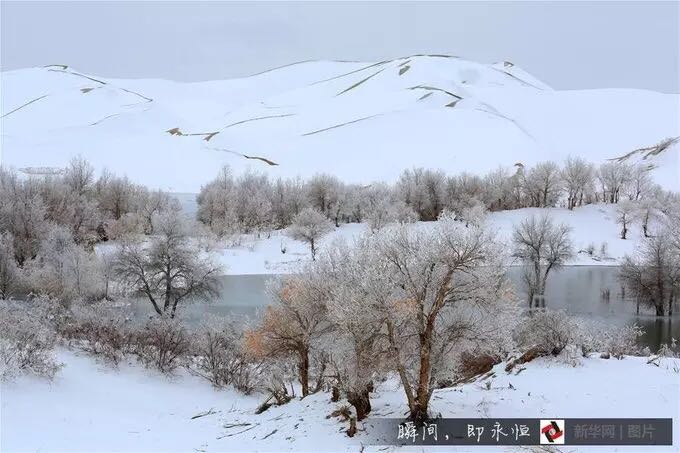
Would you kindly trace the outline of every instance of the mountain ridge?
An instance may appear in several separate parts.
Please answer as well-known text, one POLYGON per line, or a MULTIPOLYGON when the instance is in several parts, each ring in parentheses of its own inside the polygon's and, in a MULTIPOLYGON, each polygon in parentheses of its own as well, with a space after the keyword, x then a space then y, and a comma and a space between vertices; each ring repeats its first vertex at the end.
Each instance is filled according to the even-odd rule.
MULTIPOLYGON (((129 175, 133 180, 167 190, 195 192, 225 163, 236 171, 259 170, 282 176, 306 176, 318 172, 333 173, 349 182, 393 181, 403 169, 421 165, 453 172, 483 173, 501 165, 508 167, 519 161, 530 165, 542 160, 562 160, 568 155, 582 155, 597 164, 680 135, 680 96, 641 90, 617 89, 556 91, 510 62, 482 64, 450 56, 412 56, 379 62, 348 62, 312 61, 295 63, 242 78, 202 82, 175 82, 162 79, 120 79, 92 76, 61 65, 3 72, 0 78, 2 90, 2 164, 17 167, 63 167, 73 155, 81 155, 98 167, 129 175)), ((670 146, 654 159, 656 179, 667 188, 678 189, 678 146, 670 146)))

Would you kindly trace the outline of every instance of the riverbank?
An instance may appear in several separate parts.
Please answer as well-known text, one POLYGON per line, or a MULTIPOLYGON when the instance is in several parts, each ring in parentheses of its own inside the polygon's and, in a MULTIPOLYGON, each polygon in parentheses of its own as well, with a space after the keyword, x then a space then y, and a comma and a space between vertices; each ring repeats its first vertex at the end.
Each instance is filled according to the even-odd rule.
MULTIPOLYGON (((345 436, 346 422, 326 417, 343 403, 331 403, 329 394, 321 393, 254 415, 255 409, 264 398, 260 395, 245 396, 233 390, 215 390, 205 381, 182 372, 170 377, 146 369, 133 362, 122 363, 117 370, 85 354, 63 349, 58 351, 58 359, 65 365, 52 382, 32 377, 19 377, 16 381, 2 384, 0 449, 4 452, 27 451, 346 451, 360 451, 375 418, 384 417, 401 417, 406 409, 403 393, 395 380, 378 385, 372 396, 373 411, 353 439, 345 436)), ((521 373, 505 373, 503 362, 494 368, 495 375, 485 380, 435 391, 432 401, 432 412, 447 417, 560 417, 670 417, 674 419, 674 447, 658 448, 654 452, 677 451, 680 439, 680 359, 662 359, 651 365, 646 357, 626 357, 622 360, 597 358, 593 355, 574 366, 564 358, 541 358, 525 364, 521 373)), ((609 451, 606 447, 577 449, 570 447, 568 451, 609 451)))
MULTIPOLYGON (((636 223, 631 228, 626 240, 620 239, 620 227, 616 222, 616 205, 606 204, 597 204, 580 207, 570 211, 564 208, 526 208, 508 211, 493 212, 488 215, 488 222, 491 228, 496 231, 498 239, 509 244, 514 226, 530 216, 548 214, 558 223, 566 223, 571 229, 571 235, 576 255, 568 264, 573 265, 582 265, 615 266, 625 255, 634 253, 637 244, 644 239, 640 226, 636 223)), ((253 235, 242 235, 239 245, 219 248, 219 258, 227 275, 281 274, 292 273, 302 264, 311 258, 308 245, 288 238, 284 230, 272 232, 270 236, 258 238, 253 235)), ((319 243, 319 250, 338 240, 350 241, 369 231, 367 224, 343 224, 324 237, 319 243)), ((430 228, 433 222, 418 222, 411 227, 415 228, 430 228)))

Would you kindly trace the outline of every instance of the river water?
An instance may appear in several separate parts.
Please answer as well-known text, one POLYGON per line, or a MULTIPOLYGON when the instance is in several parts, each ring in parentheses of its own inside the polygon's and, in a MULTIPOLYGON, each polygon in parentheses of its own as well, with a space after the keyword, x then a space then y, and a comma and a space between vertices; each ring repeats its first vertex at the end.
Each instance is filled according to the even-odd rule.
MULTIPOLYGON (((621 326, 637 324, 646 332, 640 340, 642 344, 648 346, 653 350, 657 350, 660 344, 670 342, 672 338, 680 339, 680 316, 668 317, 657 319, 651 310, 643 306, 640 307, 640 315, 636 314, 637 308, 635 300, 623 290, 618 278, 618 268, 607 266, 568 266, 550 273, 546 290, 545 308, 564 310, 572 315, 603 322, 608 325, 621 326)), ((221 277, 221 291, 218 300, 208 303, 194 303, 179 307, 182 317, 191 323, 200 322, 208 314, 241 318, 245 321, 263 310, 272 300, 267 291, 267 283, 278 277, 274 275, 230 275, 221 277)), ((518 296, 523 302, 526 298, 521 276, 521 269, 516 267, 507 272, 515 287, 518 296)), ((134 308, 139 315, 150 313, 150 304, 140 301, 134 308)))

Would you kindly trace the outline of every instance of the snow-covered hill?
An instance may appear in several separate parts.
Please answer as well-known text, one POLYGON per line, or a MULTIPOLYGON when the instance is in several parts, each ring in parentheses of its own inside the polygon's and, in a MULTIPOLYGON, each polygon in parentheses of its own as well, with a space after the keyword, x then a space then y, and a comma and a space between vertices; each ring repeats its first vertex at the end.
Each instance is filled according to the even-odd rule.
MULTIPOLYGON (((239 172, 249 167, 288 177, 328 171, 348 182, 393 181, 404 168, 418 166, 479 173, 518 162, 529 164, 548 159, 560 160, 572 153, 599 163, 680 135, 680 96, 647 91, 618 89, 573 91, 556 91, 510 63, 480 64, 453 57, 420 55, 376 63, 318 61, 295 64, 240 79, 182 84, 165 80, 118 80, 83 74, 70 67, 54 66, 3 72, 1 76, 2 102, 1 164, 21 168, 63 167, 73 155, 83 155, 98 168, 105 167, 147 185, 177 192, 196 192, 225 163, 239 172)), ((644 159, 657 167, 655 178, 668 188, 680 190, 680 149, 677 145, 644 159)))

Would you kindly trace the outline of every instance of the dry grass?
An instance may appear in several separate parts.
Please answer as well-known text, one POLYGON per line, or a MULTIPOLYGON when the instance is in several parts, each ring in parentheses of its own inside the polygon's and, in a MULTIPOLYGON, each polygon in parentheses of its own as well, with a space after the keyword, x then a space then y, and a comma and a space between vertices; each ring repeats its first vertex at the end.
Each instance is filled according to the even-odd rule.
POLYGON ((4 118, 9 115, 31 104, 47 97, 49 95, 45 95, 41 96, 30 101, 14 109, 7 113, 0 116, 0 118, 4 118))
POLYGON ((340 124, 332 126, 322 129, 302 134, 302 136, 307 136, 312 135, 330 130, 351 124, 355 123, 375 117, 382 115, 380 114, 376 114, 374 115, 368 116, 340 124))
POLYGON ((293 116, 296 114, 282 114, 280 115, 271 115, 259 117, 252 118, 232 123, 227 125, 222 128, 223 130, 228 128, 249 122, 263 120, 267 119, 280 118, 293 116))
POLYGON ((383 68, 378 71, 359 81, 342 91, 335 96, 339 96, 351 90, 356 88, 366 82, 386 69, 387 68, 383 68))

